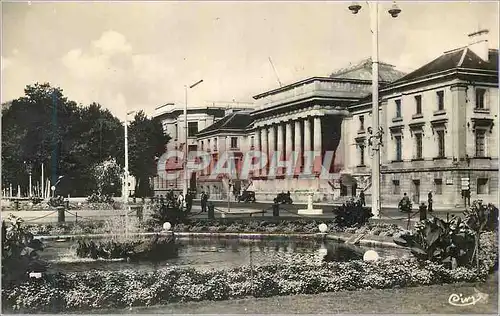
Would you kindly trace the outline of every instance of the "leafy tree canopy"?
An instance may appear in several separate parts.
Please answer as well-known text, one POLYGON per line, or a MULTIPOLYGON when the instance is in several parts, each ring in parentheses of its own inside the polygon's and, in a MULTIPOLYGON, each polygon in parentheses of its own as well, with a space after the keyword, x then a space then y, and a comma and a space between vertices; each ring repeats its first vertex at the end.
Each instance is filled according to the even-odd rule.
MULTIPOLYGON (((97 187, 92 178, 92 168, 96 165, 113 158, 122 169, 124 165, 124 125, 110 111, 95 102, 85 107, 69 100, 63 94, 63 90, 48 83, 36 84, 25 87, 25 95, 2 107, 2 181, 4 186, 12 185, 25 187, 29 184, 27 167, 31 165, 34 184, 41 178, 41 165, 44 165, 45 177, 65 175, 58 187, 57 194, 88 195, 97 187)), ((157 119, 148 119, 142 110, 136 115, 129 128, 129 161, 131 174, 138 178, 138 186, 147 194, 149 190, 149 177, 156 175, 154 159, 162 154, 169 137, 164 135, 161 124, 157 119)))

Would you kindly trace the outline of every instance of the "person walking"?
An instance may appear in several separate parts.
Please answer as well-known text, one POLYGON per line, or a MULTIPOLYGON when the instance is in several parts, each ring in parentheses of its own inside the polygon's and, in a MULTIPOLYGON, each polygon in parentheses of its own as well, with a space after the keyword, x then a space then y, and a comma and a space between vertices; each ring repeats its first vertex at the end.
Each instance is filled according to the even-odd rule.
POLYGON ((428 196, 428 213, 433 212, 433 198, 432 191, 429 191, 428 196))
POLYGON ((207 194, 203 191, 201 195, 201 212, 206 212, 207 210, 207 206, 208 198, 207 194))
POLYGON ((186 210, 189 214, 191 212, 193 201, 193 192, 188 192, 186 196, 185 202, 186 204, 186 210))
POLYGON ((184 206, 184 198, 182 194, 183 193, 179 193, 179 194, 177 198, 177 202, 180 209, 181 207, 181 210, 184 206))
POLYGON ((364 191, 361 191, 359 196, 362 206, 366 206, 366 203, 364 191))

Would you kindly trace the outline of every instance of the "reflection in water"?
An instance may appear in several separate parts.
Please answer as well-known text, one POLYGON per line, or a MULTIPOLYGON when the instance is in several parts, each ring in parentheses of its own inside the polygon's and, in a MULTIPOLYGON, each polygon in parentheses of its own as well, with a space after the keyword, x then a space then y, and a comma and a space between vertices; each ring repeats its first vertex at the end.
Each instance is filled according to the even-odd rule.
MULTIPOLYGON (((323 257, 318 250, 322 247, 322 242, 314 240, 300 240, 289 238, 280 238, 257 240, 221 239, 203 239, 177 240, 180 244, 179 257, 162 261, 155 264, 151 262, 143 261, 136 263, 131 263, 116 261, 100 261, 78 258, 74 248, 75 241, 61 242, 45 242, 46 249, 39 254, 43 259, 51 261, 51 271, 77 272, 95 269, 100 270, 121 270, 125 269, 144 270, 153 270, 169 266, 190 267, 201 269, 217 269, 234 268, 251 264, 255 266, 261 265, 310 260, 315 255, 320 261, 323 257)), ((334 241, 329 241, 323 246, 329 250, 327 255, 331 260, 338 261, 361 259, 364 252, 369 249, 373 249, 342 244, 334 241)), ((381 257, 399 257, 406 253, 403 249, 377 248, 376 250, 381 257)))

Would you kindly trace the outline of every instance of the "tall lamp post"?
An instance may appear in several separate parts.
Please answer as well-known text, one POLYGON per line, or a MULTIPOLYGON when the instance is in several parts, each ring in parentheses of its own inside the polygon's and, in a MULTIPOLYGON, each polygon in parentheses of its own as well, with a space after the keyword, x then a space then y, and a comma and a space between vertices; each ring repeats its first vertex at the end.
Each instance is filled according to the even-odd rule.
POLYGON ((123 193, 124 197, 125 221, 126 231, 126 235, 128 235, 128 223, 129 203, 128 205, 129 199, 129 174, 128 151, 128 116, 134 113, 136 111, 130 111, 126 113, 125 118, 124 127, 125 157, 124 180, 125 180, 123 193))
MULTIPOLYGON (((373 121, 372 125, 372 129, 375 134, 371 138, 370 142, 374 153, 373 163, 371 168, 372 172, 372 212, 375 218, 380 218, 380 147, 382 143, 382 130, 379 125, 379 49, 378 34, 379 30, 378 19, 378 1, 367 1, 370 8, 370 16, 372 35, 372 117, 373 121)), ((394 3, 388 12, 392 17, 396 18, 402 10, 394 3)), ((348 7, 353 14, 357 14, 362 8, 360 4, 354 3, 348 7)))
POLYGON ((185 101, 183 114, 184 118, 184 139, 185 153, 183 162, 184 180, 183 189, 183 193, 184 199, 186 196, 188 191, 189 183, 187 166, 188 144, 188 125, 187 118, 188 96, 188 88, 191 89, 200 84, 203 82, 203 78, 195 83, 189 86, 185 85, 185 101))

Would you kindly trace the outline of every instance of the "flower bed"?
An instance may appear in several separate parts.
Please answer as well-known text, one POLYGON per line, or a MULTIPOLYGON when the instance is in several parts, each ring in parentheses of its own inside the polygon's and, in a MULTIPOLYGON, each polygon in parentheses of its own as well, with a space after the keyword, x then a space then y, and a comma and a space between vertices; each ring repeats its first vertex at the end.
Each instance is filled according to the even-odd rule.
POLYGON ((481 274, 477 275, 474 269, 460 268, 449 270, 439 264, 428 262, 420 264, 413 258, 374 261, 373 262, 353 261, 316 264, 310 263, 297 263, 256 267, 252 269, 248 267, 218 271, 199 271, 192 269, 168 268, 150 272, 141 272, 129 270, 117 272, 93 271, 78 274, 74 273, 68 274, 48 275, 41 279, 33 280, 2 291, 4 311, 37 312, 66 312, 89 309, 118 308, 133 306, 147 306, 182 301, 221 300, 248 297, 267 297, 277 295, 306 294, 365 289, 383 289, 458 282, 473 282, 485 279, 488 269, 483 269, 481 274))

